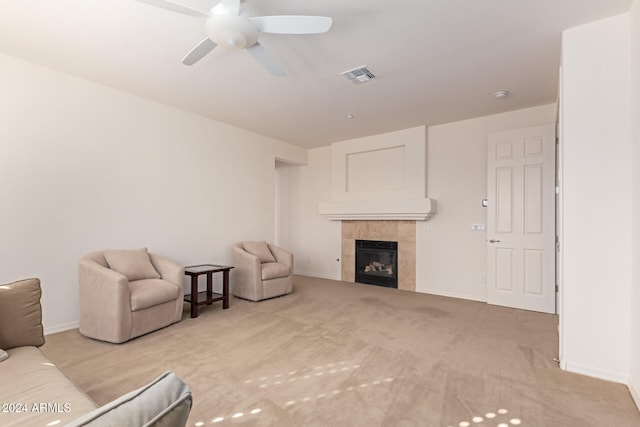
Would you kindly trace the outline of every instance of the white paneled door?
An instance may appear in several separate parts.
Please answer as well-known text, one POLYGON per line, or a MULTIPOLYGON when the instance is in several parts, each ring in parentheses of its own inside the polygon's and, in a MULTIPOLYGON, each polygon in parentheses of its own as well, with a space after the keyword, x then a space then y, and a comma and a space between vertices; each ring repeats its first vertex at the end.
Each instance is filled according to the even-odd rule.
POLYGON ((487 232, 488 260, 487 275, 488 303, 498 305, 549 313, 556 313, 555 277, 555 124, 491 134, 489 138, 488 157, 488 203, 487 232))

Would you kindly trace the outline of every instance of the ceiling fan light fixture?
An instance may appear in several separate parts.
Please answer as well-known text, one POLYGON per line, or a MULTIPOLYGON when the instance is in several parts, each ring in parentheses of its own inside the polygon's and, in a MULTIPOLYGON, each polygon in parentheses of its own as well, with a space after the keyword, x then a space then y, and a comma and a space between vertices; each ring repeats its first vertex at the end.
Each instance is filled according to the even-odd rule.
POLYGON ((229 13, 224 9, 224 7, 222 3, 219 3, 214 6, 214 7, 210 9, 210 14, 211 16, 216 15, 221 15, 229 13))
POLYGON ((190 50, 182 60, 185 65, 192 66, 219 46, 238 50, 245 49, 268 71, 275 77, 280 77, 286 75, 285 71, 264 46, 258 42, 259 33, 288 34, 319 34, 328 31, 332 25, 332 18, 320 16, 288 15, 272 16, 251 16, 240 8, 240 0, 222 0, 207 12, 187 6, 173 0, 139 0, 139 1, 185 15, 206 17, 205 26, 206 37, 190 50))
POLYGON ((227 47, 238 49, 247 48, 253 46, 256 42, 258 38, 258 29, 253 23, 239 16, 226 14, 214 15, 207 19, 205 26, 205 31, 208 38, 217 44, 227 47))

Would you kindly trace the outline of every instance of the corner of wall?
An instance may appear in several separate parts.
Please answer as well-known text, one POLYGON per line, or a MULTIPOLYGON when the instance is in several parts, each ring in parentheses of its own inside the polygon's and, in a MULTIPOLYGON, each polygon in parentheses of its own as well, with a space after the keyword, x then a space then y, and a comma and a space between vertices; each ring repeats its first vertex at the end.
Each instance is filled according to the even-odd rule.
MULTIPOLYGON (((640 411, 640 265, 634 263, 632 272, 631 301, 631 325, 630 338, 631 342, 630 369, 628 387, 637 407, 640 411)), ((631 138, 632 200, 632 259, 640 258, 640 123, 636 120, 632 120, 631 138)), ((640 113, 640 0, 635 0, 630 10, 631 70, 631 117, 638 117, 640 113)))

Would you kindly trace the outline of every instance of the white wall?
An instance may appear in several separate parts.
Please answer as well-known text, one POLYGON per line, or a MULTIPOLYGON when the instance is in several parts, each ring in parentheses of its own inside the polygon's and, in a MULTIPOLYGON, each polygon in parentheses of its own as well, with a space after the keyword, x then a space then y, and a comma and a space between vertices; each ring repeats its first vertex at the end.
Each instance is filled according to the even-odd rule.
POLYGON ((563 90, 561 95, 563 112, 562 165, 563 231, 560 242, 563 261, 563 297, 562 366, 571 371, 627 383, 630 363, 631 229, 630 73, 629 48, 629 14, 624 14, 568 30, 563 34, 563 90))
POLYGON ((0 54, 0 201, 0 284, 32 276, 42 279, 44 325, 48 332, 75 325, 78 318, 77 295, 77 260, 87 252, 107 248, 133 248, 147 246, 151 251, 170 257, 185 265, 207 262, 230 263, 230 245, 242 239, 274 239, 274 195, 275 157, 300 163, 306 161, 306 150, 229 126, 0 54))
POLYGON ((635 0, 630 13, 631 35, 631 93, 632 141, 632 197, 632 257, 633 263, 631 291, 631 347, 629 387, 637 405, 640 409, 640 261, 640 211, 640 119, 640 69, 640 0, 635 0))
POLYGON ((486 301, 486 284, 482 280, 486 275, 486 233, 470 231, 470 226, 475 223, 486 224, 487 209, 481 206, 482 199, 487 197, 487 136, 492 133, 555 122, 556 104, 542 106, 431 127, 427 130, 427 196, 438 201, 437 213, 428 221, 419 221, 416 228, 417 236, 416 246, 417 254, 417 291, 477 300, 486 301))
MULTIPOLYGON (((417 291, 486 301, 486 285, 480 281, 486 270, 486 234, 470 231, 469 226, 473 223, 486 223, 486 209, 481 206, 481 200, 486 197, 487 134, 494 132, 554 122, 557 108, 554 104, 432 127, 427 130, 427 196, 437 200, 439 210, 430 221, 417 221, 417 291)), ((340 222, 323 220, 318 213, 318 204, 331 199, 331 147, 325 147, 309 151, 309 165, 289 168, 291 186, 286 190, 291 197, 294 215, 289 218, 294 231, 288 234, 296 251, 296 269, 298 273, 321 277, 340 279, 340 264, 334 260, 340 256, 340 222), (319 239, 317 245, 307 245, 315 239, 319 239)))
POLYGON ((308 150, 308 165, 278 168, 280 194, 289 194, 289 202, 283 201, 279 231, 279 235, 276 239, 291 248, 295 254, 295 273, 305 275, 340 280, 341 276, 340 262, 336 261, 341 257, 341 225, 339 221, 327 221, 318 214, 318 204, 331 199, 331 146, 308 150))

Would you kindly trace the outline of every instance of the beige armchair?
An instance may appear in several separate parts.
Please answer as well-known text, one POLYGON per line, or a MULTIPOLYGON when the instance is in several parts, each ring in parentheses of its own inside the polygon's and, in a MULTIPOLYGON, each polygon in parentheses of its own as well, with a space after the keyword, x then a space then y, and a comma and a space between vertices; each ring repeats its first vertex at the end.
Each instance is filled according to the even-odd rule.
POLYGON ((232 251, 234 267, 233 274, 233 294, 238 297, 254 301, 258 301, 291 293, 293 288, 293 254, 275 245, 264 242, 242 242, 232 246, 232 251))
POLYGON ((165 258, 147 252, 146 248, 132 250, 109 250, 93 252, 83 257, 79 263, 79 281, 80 333, 88 337, 115 343, 120 343, 180 321, 182 317, 184 292, 184 267, 165 258))

